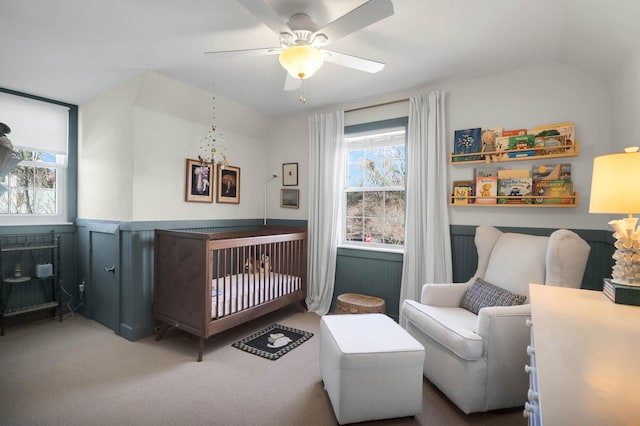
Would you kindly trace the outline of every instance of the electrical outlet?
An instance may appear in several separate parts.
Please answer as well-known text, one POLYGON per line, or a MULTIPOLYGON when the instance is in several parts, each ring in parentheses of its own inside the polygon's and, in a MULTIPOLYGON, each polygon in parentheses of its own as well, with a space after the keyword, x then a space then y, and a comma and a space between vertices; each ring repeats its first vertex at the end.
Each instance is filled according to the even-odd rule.
POLYGON ((85 283, 83 280, 81 284, 80 282, 78 289, 79 288, 80 293, 83 293, 85 289, 85 283))

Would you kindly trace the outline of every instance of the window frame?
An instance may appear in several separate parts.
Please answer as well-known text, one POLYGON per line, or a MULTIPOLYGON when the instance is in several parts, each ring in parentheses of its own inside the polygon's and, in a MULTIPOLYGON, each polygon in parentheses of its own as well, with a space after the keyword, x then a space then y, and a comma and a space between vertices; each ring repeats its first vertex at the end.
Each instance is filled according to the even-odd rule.
MULTIPOLYGON (((4 226, 29 226, 66 224, 73 223, 77 217, 77 170, 78 120, 78 106, 64 102, 0 87, 0 92, 43 102, 62 106, 68 108, 67 131, 67 142, 66 165, 55 165, 60 173, 57 177, 57 191, 56 196, 58 205, 57 214, 0 214, 4 226)), ((40 163, 35 167, 51 167, 52 164, 40 163)), ((30 148, 24 148, 14 141, 16 148, 30 150, 30 148)))
MULTIPOLYGON (((343 188, 340 195, 344 206, 342 216, 342 225, 341 246, 373 250, 395 251, 402 252, 404 249, 404 244, 400 245, 383 243, 367 243, 363 241, 353 241, 347 240, 347 194, 355 189, 349 186, 349 161, 346 159, 345 164, 346 169, 344 177, 343 188)), ((405 129, 405 155, 404 159, 406 172, 406 152, 408 133, 408 116, 395 118, 345 126, 344 129, 344 155, 348 159, 350 151, 349 143, 345 140, 351 135, 359 133, 381 131, 401 127, 405 129)), ((384 191, 400 190, 405 194, 405 207, 406 205, 406 174, 403 187, 384 187, 384 191)), ((369 189, 363 189, 363 192, 374 191, 374 186, 369 189)), ((405 209, 403 221, 406 227, 406 211, 405 209)), ((371 146, 376 144, 368 144, 364 143, 360 146, 371 146)), ((379 146, 387 146, 382 142, 379 146)))

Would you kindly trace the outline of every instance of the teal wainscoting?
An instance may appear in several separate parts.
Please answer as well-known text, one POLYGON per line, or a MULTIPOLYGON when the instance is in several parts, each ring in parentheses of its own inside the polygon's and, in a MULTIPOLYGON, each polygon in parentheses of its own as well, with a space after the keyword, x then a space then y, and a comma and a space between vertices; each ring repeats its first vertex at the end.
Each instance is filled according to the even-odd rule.
POLYGON ((331 311, 335 311, 335 304, 338 295, 345 293, 359 293, 379 297, 385 300, 387 314, 397 320, 399 315, 399 297, 403 257, 402 253, 378 251, 342 247, 338 249, 336 268, 336 276, 331 311))
MULTIPOLYGON (((613 265, 612 255, 614 251, 612 232, 603 230, 573 230, 590 245, 591 249, 581 288, 595 290, 602 290, 602 278, 611 276, 611 269, 613 265)), ((473 274, 477 267, 477 255, 474 240, 476 226, 450 225, 453 266, 453 274, 454 282, 466 282, 473 274)), ((497 227, 504 232, 513 232, 544 236, 548 236, 556 229, 536 228, 497 227)), ((513 262, 521 262, 525 261, 514 254, 513 262)))
MULTIPOLYGON (((97 321, 114 330, 116 334, 133 341, 153 334, 155 324, 152 311, 153 303, 154 233, 155 229, 165 229, 204 232, 225 232, 256 229, 263 223, 258 219, 236 220, 186 221, 121 222, 80 219, 77 221, 78 237, 78 276, 86 282, 85 301, 82 311, 84 315, 97 321), (114 272, 105 273, 104 267, 115 266, 114 272), (115 249, 115 258, 111 255, 115 249)), ((301 221, 269 221, 269 225, 292 226, 306 226, 306 221, 301 225, 301 221)))
MULTIPOLYGON (((95 319, 111 328, 118 334, 130 340, 136 340, 153 334, 155 323, 152 316, 153 296, 153 270, 154 230, 158 228, 214 232, 255 229, 263 223, 261 219, 241 220, 127 222, 102 221, 79 219, 77 223, 77 281, 85 280, 86 284, 85 299, 80 311, 87 317, 95 319), (115 272, 105 273, 104 266, 116 266, 115 272), (116 251, 115 259, 110 258, 112 250, 116 251)), ((338 250, 332 311, 335 307, 335 299, 339 294, 351 292, 373 295, 385 299, 388 314, 397 320, 399 311, 399 299, 403 257, 402 253, 364 250, 343 247, 338 250)), ((591 246, 591 252, 582 287, 586 289, 601 290, 603 277, 610 276, 613 248, 611 232, 603 230, 576 230, 591 246)), ((476 270, 477 260, 474 242, 475 226, 451 225, 451 234, 453 265, 453 277, 455 282, 466 282, 476 270)), ((523 228, 500 228, 506 232, 521 232, 539 235, 549 235, 553 229, 523 228)), ((270 221, 270 225, 306 227, 306 221, 270 221)), ((514 254, 514 262, 524 261, 514 254)))

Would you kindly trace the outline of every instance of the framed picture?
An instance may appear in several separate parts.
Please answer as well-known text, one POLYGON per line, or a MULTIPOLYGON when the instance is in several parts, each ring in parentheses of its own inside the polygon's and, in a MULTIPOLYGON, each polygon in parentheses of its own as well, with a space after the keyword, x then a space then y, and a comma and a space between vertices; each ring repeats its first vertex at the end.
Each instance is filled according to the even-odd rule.
POLYGON ((298 186, 298 163, 284 163, 282 167, 283 169, 283 186, 298 186))
POLYGON ((224 168, 220 165, 218 165, 217 174, 217 196, 216 201, 219 203, 224 203, 239 204, 240 200, 240 167, 226 166, 224 168))
POLYGON ((299 189, 281 189, 281 207, 284 208, 295 208, 295 209, 299 208, 299 189))
POLYGON ((185 202, 202 202, 213 203, 213 190, 212 186, 213 178, 213 167, 211 163, 202 163, 200 160, 188 159, 186 161, 186 179, 185 202))

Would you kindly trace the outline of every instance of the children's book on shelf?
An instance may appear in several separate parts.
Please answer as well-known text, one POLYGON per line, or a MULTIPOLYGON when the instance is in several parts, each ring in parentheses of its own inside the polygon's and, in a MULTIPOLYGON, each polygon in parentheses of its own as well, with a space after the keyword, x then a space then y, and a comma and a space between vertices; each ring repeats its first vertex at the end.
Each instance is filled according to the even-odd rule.
POLYGON ((508 179, 515 178, 531 178, 531 173, 532 173, 530 169, 498 169, 498 180, 508 179))
POLYGON ((474 194, 474 180, 459 180, 453 182, 453 188, 452 192, 453 196, 453 204, 469 204, 474 202, 473 196, 474 194))
POLYGON ((535 135, 535 148, 542 148, 536 151, 536 155, 563 154, 574 144, 575 138, 575 127, 573 122, 562 123, 539 126, 529 130, 529 134, 535 135))
POLYGON ((554 144, 560 141, 560 145, 567 147, 573 145, 575 141, 575 126, 573 122, 567 122, 561 123, 547 125, 537 126, 530 130, 529 133, 534 135, 538 138, 543 138, 551 142, 550 149, 553 149, 554 144))
POLYGON ((535 151, 529 148, 534 148, 535 142, 535 136, 527 134, 528 135, 516 136, 509 136, 509 149, 514 151, 508 153, 508 158, 515 158, 533 156, 535 155, 535 151))
POLYGON ((534 195, 541 197, 535 199, 535 204, 573 204, 573 189, 571 179, 571 164, 567 163, 559 163, 555 164, 542 164, 533 166, 532 171, 534 195), (550 198, 541 198, 543 197, 552 197, 550 198))
POLYGON ((535 204, 573 204, 573 193, 572 184, 570 181, 562 180, 539 180, 534 184, 535 204))
POLYGON ((453 192, 453 204, 459 205, 463 205, 470 204, 470 200, 469 196, 471 195, 471 187, 454 187, 453 192))
POLYGON ((516 177, 512 178, 499 179, 499 185, 498 196, 511 197, 513 198, 498 198, 498 204, 532 204, 532 179, 529 177, 516 177))
POLYGON ((475 176, 475 184, 476 204, 496 204, 496 200, 498 183, 498 169, 476 169, 474 174, 475 176))
MULTIPOLYGON (((479 154, 482 150, 481 128, 470 128, 472 129, 456 130, 454 133, 454 155, 460 154, 475 153, 479 154)), ((481 159, 481 155, 464 155, 462 156, 453 156, 453 162, 479 160, 481 159)))
POLYGON ((517 129, 513 130, 503 130, 502 135, 503 137, 520 136, 527 135, 528 132, 527 129, 517 129))
POLYGON ((534 183, 539 180, 560 180, 571 181, 571 163, 557 163, 555 164, 537 164, 532 167, 532 175, 534 183))

